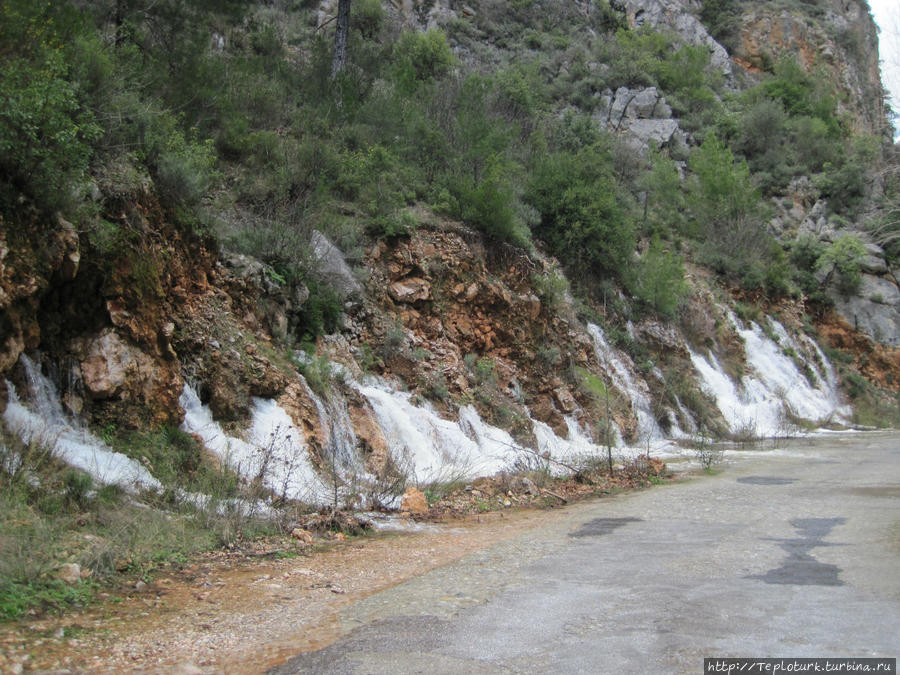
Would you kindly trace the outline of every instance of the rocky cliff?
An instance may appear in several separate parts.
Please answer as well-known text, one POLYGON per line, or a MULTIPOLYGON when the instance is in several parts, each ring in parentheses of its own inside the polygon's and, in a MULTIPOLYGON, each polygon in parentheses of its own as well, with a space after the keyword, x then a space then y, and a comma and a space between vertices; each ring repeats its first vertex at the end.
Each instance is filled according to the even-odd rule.
MULTIPOLYGON (((0 228, 0 309, 3 313, 0 377, 25 399, 30 385, 20 355, 38 355, 67 409, 95 430, 179 427, 203 436, 184 420, 188 401, 234 438, 245 437, 267 401, 285 412, 317 471, 326 473, 340 445, 367 471, 382 476, 411 470, 396 453, 412 452, 445 433, 483 449, 504 444, 523 457, 547 457, 554 447, 589 449, 608 442, 636 446, 709 431, 727 437, 767 435, 811 425, 851 423, 850 413, 839 399, 835 367, 850 366, 889 391, 900 387, 900 358, 887 346, 900 345, 900 292, 883 248, 869 240, 857 295, 835 294, 837 316, 819 311, 811 316, 803 296, 773 300, 719 280, 701 265, 691 265, 679 320, 669 322, 636 311, 637 301, 613 281, 592 296, 573 299, 566 276, 567 260, 554 258, 540 243, 531 248, 505 242, 413 200, 403 209, 404 229, 359 234, 350 265, 325 234, 313 226, 306 241, 322 282, 340 298, 337 326, 300 351, 298 328, 311 308, 309 280, 286 279, 281 269, 182 227, 150 182, 129 194, 99 194, 93 218, 77 229, 64 219, 26 213, 0 228), (390 416, 400 412, 430 428, 426 438, 398 440, 404 430, 390 416), (845 364, 832 364, 815 339, 846 352, 845 364)), ((628 0, 611 8, 624 28, 666 30, 675 43, 708 49, 710 67, 726 82, 718 97, 734 96, 785 54, 799 55, 803 67, 838 84, 839 109, 854 131, 884 138, 887 132, 878 73, 875 29, 865 7, 854 0, 836 0, 798 9, 743 5, 742 26, 733 54, 716 42, 698 17, 699 6, 672 0, 628 0)), ((685 158, 699 142, 696 128, 685 128, 660 88, 635 84, 600 88, 586 97, 593 122, 627 142, 616 161, 623 175, 629 159, 660 150, 670 155, 682 176, 689 168, 685 158)), ((802 177, 773 199, 769 227, 784 243, 806 234, 827 246, 861 223, 848 223, 827 211, 827 202, 802 177)), ((393 9, 411 23, 443 27, 498 8, 454 3, 402 4, 393 9)), ((489 63, 503 47, 494 41, 487 56, 458 47, 459 55, 489 63)), ((639 265, 651 245, 643 240, 627 264, 639 265)), ((4 409, 13 392, 3 390, 0 401, 4 409)), ((603 72, 599 64, 588 64, 584 72, 603 72)))

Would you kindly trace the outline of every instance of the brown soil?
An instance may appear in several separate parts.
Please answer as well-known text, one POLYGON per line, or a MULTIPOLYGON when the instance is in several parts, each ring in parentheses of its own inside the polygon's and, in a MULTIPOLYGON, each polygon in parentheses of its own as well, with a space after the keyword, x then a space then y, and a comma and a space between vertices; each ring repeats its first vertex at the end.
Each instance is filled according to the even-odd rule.
POLYGON ((0 627, 0 671, 18 672, 20 662, 26 670, 57 670, 105 673, 136 672, 199 672, 258 673, 298 653, 326 646, 340 636, 340 610, 367 596, 421 574, 561 516, 563 512, 522 509, 463 516, 446 523, 418 525, 419 531, 378 535, 332 542, 291 558, 266 559, 267 551, 209 554, 176 574, 161 578, 120 598, 108 598, 84 614, 57 618, 43 618, 0 627))

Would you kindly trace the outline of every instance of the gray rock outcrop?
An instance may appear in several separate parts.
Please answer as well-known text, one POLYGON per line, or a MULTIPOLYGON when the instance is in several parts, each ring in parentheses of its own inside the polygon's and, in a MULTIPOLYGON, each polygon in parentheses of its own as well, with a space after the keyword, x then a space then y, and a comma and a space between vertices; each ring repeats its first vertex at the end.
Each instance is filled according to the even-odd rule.
POLYGON ((621 87, 614 92, 606 90, 600 98, 600 104, 592 116, 604 127, 614 133, 623 133, 632 136, 641 150, 645 151, 651 142, 658 147, 668 147, 676 144, 683 145, 687 142, 686 135, 680 128, 677 120, 672 117, 672 109, 655 87, 636 89, 621 87))
POLYGON ((678 0, 623 0, 629 24, 635 27, 646 26, 658 29, 669 29, 679 36, 685 44, 706 46, 710 51, 710 61, 712 66, 723 73, 730 82, 732 74, 732 64, 726 49, 712 37, 694 13, 695 3, 678 0))
POLYGON ((900 290, 895 282, 889 277, 863 273, 861 286, 857 295, 847 298, 835 297, 835 308, 849 323, 875 340, 889 346, 900 346, 900 290))

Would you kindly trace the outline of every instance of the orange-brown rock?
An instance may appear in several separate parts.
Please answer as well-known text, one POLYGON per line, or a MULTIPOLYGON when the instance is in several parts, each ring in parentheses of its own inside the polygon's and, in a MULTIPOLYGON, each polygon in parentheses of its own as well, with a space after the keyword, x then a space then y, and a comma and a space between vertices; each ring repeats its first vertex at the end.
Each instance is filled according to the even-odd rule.
POLYGON ((429 299, 431 295, 431 288, 429 282, 420 278, 412 277, 390 283, 389 291, 390 295, 396 302, 411 303, 429 299))
POLYGON ((381 475, 385 469, 390 455, 389 446, 381 428, 369 406, 360 401, 358 405, 348 405, 348 413, 350 421, 368 467, 376 475, 381 475))
POLYGON ((427 512, 428 508, 427 500, 425 496, 421 491, 414 487, 410 487, 404 493, 401 500, 401 511, 414 514, 419 514, 427 512))
POLYGON ((847 352, 853 356, 855 366, 864 377, 879 386, 892 391, 900 391, 900 349, 883 345, 875 342, 865 335, 851 327, 848 322, 834 312, 828 312, 817 325, 819 332, 831 347, 847 352))

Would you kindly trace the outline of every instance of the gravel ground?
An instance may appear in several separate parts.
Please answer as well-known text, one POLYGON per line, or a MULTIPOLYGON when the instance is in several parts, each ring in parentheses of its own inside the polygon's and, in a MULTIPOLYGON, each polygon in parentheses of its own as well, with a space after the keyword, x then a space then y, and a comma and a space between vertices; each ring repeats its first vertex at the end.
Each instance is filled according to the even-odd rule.
POLYGON ((271 560, 236 560, 234 556, 219 556, 190 566, 177 576, 163 577, 120 601, 109 599, 84 614, 38 620, 0 627, 0 672, 42 671, 116 673, 126 672, 235 673, 258 673, 302 651, 319 649, 341 635, 340 613, 361 599, 538 526, 563 518, 567 509, 549 511, 526 510, 470 515, 446 524, 412 527, 412 531, 386 533, 338 542, 299 557, 271 560))

